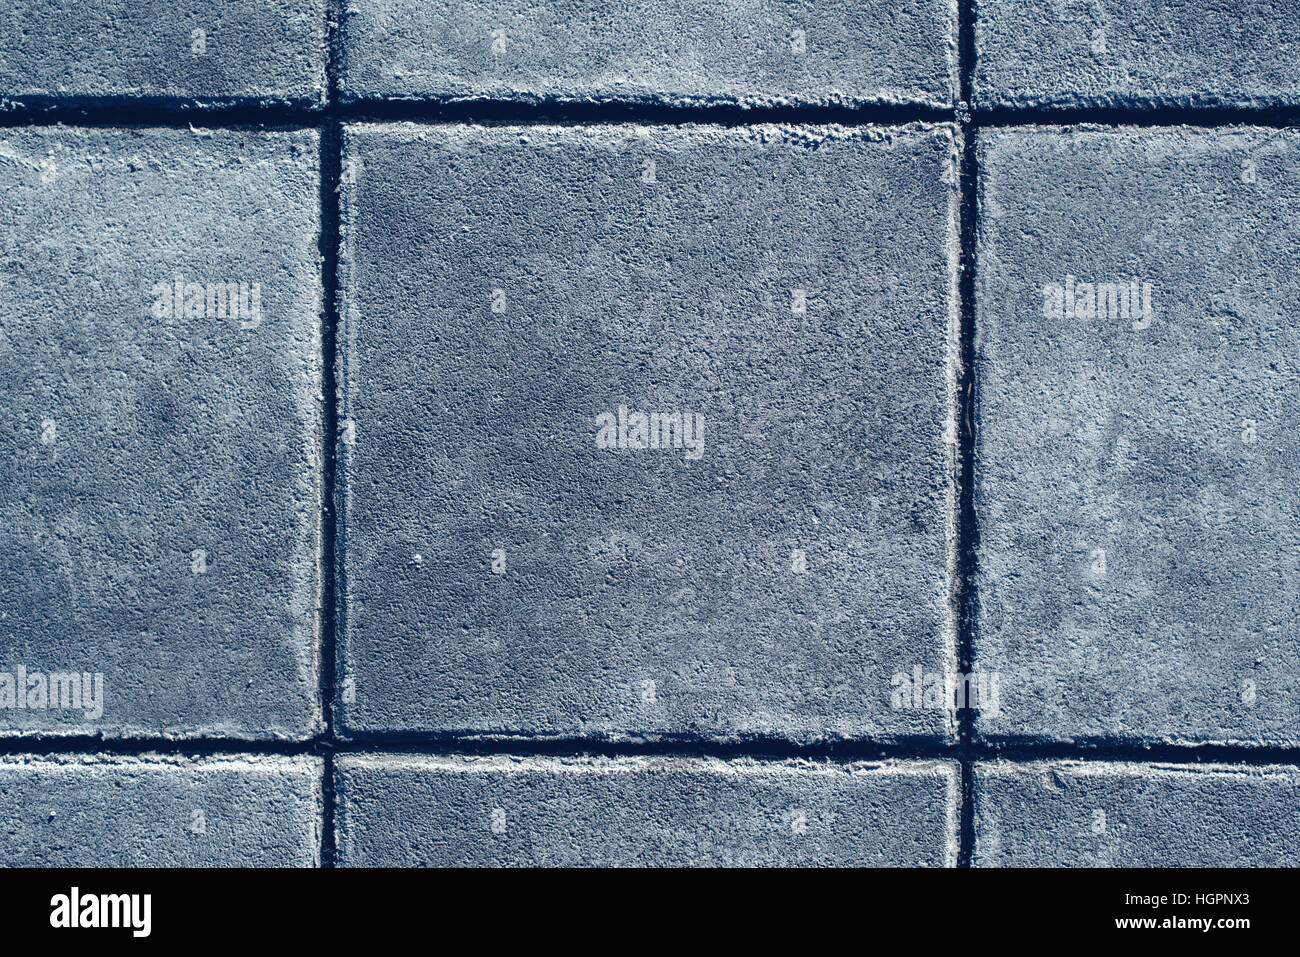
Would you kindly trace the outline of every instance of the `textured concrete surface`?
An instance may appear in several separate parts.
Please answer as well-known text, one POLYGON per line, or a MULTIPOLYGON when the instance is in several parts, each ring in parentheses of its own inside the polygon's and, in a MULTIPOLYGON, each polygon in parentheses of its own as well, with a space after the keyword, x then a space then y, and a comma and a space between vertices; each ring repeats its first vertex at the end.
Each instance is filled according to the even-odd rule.
POLYGON ((0 757, 0 865, 7 867, 155 866, 308 867, 319 864, 323 763, 314 758, 269 756, 196 759, 156 756, 138 757, 0 757))
POLYGON ((955 861, 956 767, 939 763, 887 765, 660 758, 574 759, 481 757, 343 756, 335 766, 339 804, 338 836, 340 866, 692 866, 946 866, 955 861))
POLYGON ((975 776, 976 866, 1093 867, 1294 867, 1299 864, 1294 836, 1300 826, 1300 773, 1293 767, 1168 766, 1094 762, 1040 763, 1017 765, 1001 763, 977 765, 975 776))
POLYGON ((40 105, 99 97, 120 97, 141 100, 218 103, 268 102, 315 106, 323 102, 325 87, 325 0, 276 0, 275 4, 248 0, 90 0, 8 0, 0 17, 0 109, 5 99, 40 105))
POLYGON ((0 742, 0 864, 320 865, 411 864, 958 864, 1294 864, 1300 736, 1300 323, 1299 136, 1272 107, 1300 105, 1300 9, 1294 0, 1007 0, 974 5, 976 58, 959 84, 954 0, 495 0, 69 0, 0 2, 0 742), (956 561, 959 343, 957 210, 977 196, 975 516, 961 515, 978 561, 956 561), (956 668, 956 598, 969 595, 976 668, 998 700, 977 702, 976 741, 990 744, 966 808, 955 764, 928 760, 956 742, 955 717, 936 697, 956 668), (1056 107, 1107 108, 1143 127, 1030 126, 1056 107), (887 126, 951 107, 980 150, 959 181, 954 126, 887 126), (272 738, 283 756, 176 757, 140 753, 162 737, 204 754, 272 738), (509 755, 461 757, 459 736, 509 738, 509 755), (745 108, 797 123, 851 115, 851 128, 745 123, 745 108), (340 283, 339 326, 324 308, 322 257, 340 283), (339 121, 343 122, 340 249, 333 241, 339 121), (1205 752, 1144 745, 1216 744, 1222 767, 1195 764, 1205 752), (628 756, 645 740, 668 740, 677 756, 628 756), (1225 125, 1257 108, 1263 129, 1225 125), (1166 128, 1177 106, 1201 128, 1166 128))
POLYGON ((989 0, 976 4, 976 67, 972 83, 978 106, 1272 106, 1300 104, 1300 4, 1268 0, 989 0))
POLYGON ((317 629, 320 489, 320 310, 318 138, 314 131, 265 133, 181 129, 103 130, 36 128, 0 132, 0 283, 0 468, 0 733, 82 733, 301 737, 319 727, 317 629), (102 707, 68 707, 70 686, 55 696, 52 674, 85 675, 81 690, 103 683, 102 707), (236 294, 209 297, 208 283, 236 283, 236 294), (183 280, 180 316, 172 292, 178 275, 183 280))
POLYGON ((977 371, 981 390, 976 499, 980 527, 978 661, 1002 676, 1002 713, 978 718, 982 731, 996 734, 1184 742, 1300 743, 1300 568, 1300 498, 1295 479, 1300 453, 1300 330, 1293 311, 1300 294, 1294 255, 1300 244, 1300 134, 1280 129, 1029 129, 988 130, 981 134, 977 371), (1046 288, 1066 285, 1074 283, 1150 283, 1151 313, 1123 315, 1119 295, 1096 310, 1095 296, 1077 284, 1074 308, 1046 288))
POLYGON ((626 101, 681 105, 743 104, 759 105, 891 103, 953 104, 956 81, 956 6, 948 0, 745 0, 723 4, 694 0, 578 0, 475 2, 464 0, 349 0, 343 24, 343 94, 350 98, 626 101))
POLYGON ((950 325, 953 321, 952 137, 946 128, 820 129, 463 127, 399 125, 348 129, 344 220, 343 451, 346 599, 340 687, 346 728, 550 734, 838 737, 943 733, 944 712, 889 709, 892 673, 943 669, 952 652, 948 605, 950 325), (621 409, 703 417, 703 442, 678 448, 602 448, 602 416, 621 409))

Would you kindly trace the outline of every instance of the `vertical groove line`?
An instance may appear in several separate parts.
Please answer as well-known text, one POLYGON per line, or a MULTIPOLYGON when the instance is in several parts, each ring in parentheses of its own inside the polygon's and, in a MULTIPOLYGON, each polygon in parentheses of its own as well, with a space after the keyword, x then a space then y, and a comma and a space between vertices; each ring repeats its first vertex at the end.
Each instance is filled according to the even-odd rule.
MULTIPOLYGON (((957 582, 958 665, 961 673, 970 673, 974 658, 976 615, 976 568, 978 544, 978 526, 974 503, 974 490, 977 419, 975 349, 975 300, 978 199, 977 125, 974 121, 972 88, 975 63, 975 0, 958 0, 959 104, 956 111, 963 139, 959 180, 961 217, 960 251, 961 378, 959 384, 959 500, 957 582)), ((961 773, 961 788, 957 867, 970 868, 974 854, 974 713, 969 707, 959 711, 959 757, 961 773)))
POLYGON ((323 452, 322 457, 322 570, 320 695, 325 725, 323 744, 322 818, 320 859, 321 867, 330 868, 335 865, 335 821, 334 748, 337 742, 334 703, 337 684, 336 657, 340 594, 339 529, 337 474, 337 458, 339 383, 337 346, 339 325, 338 274, 340 203, 338 191, 341 175, 341 126, 337 116, 340 17, 343 13, 341 0, 330 0, 326 9, 326 101, 320 124, 320 234, 323 298, 322 333, 323 452))

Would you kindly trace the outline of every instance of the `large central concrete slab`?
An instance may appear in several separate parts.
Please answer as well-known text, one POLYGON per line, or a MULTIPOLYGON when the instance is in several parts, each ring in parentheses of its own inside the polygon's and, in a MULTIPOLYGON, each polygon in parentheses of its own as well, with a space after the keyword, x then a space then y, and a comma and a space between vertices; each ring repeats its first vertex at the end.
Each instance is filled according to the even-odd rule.
POLYGON ((980 526, 978 664, 1002 675, 1000 714, 979 716, 979 727, 990 734, 1139 741, 1300 744, 1300 404, 1300 276, 1300 134, 1288 129, 1029 129, 982 132, 977 341, 980 412, 975 494, 980 526))
POLYGON ((341 640, 341 707, 346 729, 532 734, 843 737, 943 734, 946 712, 890 708, 894 674, 941 673, 953 660, 949 592, 955 244, 952 134, 947 128, 489 127, 351 126, 346 134, 343 280, 342 549, 346 604, 341 640))
POLYGON ((350 0, 343 21, 342 91, 345 97, 360 99, 485 99, 519 101, 585 101, 618 100, 675 105, 741 104, 746 106, 911 103, 951 106, 956 86, 956 5, 949 0, 736 0, 724 3, 701 0, 493 0, 350 0))

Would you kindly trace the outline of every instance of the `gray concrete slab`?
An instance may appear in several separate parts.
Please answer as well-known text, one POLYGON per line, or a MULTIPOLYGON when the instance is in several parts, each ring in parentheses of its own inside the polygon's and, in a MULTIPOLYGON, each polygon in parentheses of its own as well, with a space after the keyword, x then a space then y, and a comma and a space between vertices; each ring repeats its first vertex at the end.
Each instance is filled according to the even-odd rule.
POLYGON ((1300 6, 1263 0, 994 0, 976 5, 976 57, 973 83, 978 106, 1175 107, 1268 107, 1300 104, 1300 6))
POLYGON ((307 757, 255 756, 192 758, 153 755, 136 757, 64 756, 59 757, 7 756, 0 758, 0 862, 6 867, 307 867, 318 866, 322 807, 321 760, 307 757))
POLYGON ((6 292, 0 308, 0 675, 0 734, 78 734, 301 738, 320 728, 318 649, 321 398, 318 135, 313 131, 94 130, 46 127, 0 132, 0 277, 6 292))
POLYGON ((40 106, 110 97, 132 102, 236 104, 281 103, 303 106, 320 106, 325 99, 326 19, 324 0, 278 0, 273 4, 250 0, 90 0, 9 0, 0 19, 0 110, 15 101, 40 106))
POLYGON ((1298 865, 1294 834, 1300 819, 1300 773, 1293 767, 1168 766, 1102 762, 1036 762, 1027 764, 995 763, 975 766, 975 865, 1014 867, 1293 867, 1298 865))
POLYGON ((350 0, 343 23, 342 92, 353 99, 486 99, 535 102, 620 100, 671 105, 739 104, 753 106, 907 103, 951 106, 956 86, 956 6, 947 0, 834 0, 783 2, 752 0, 722 4, 691 0, 556 0, 543 4, 522 0, 485 3, 451 0, 350 0))
POLYGON ((829 866, 951 866, 955 861, 956 767, 940 763, 886 765, 664 758, 572 759, 500 756, 484 758, 347 755, 336 763, 340 866, 829 866))
POLYGON ((1293 305, 1300 299, 1294 252, 1300 245, 1300 134, 1283 129, 1027 129, 990 130, 982 134, 977 341, 980 408, 975 493, 980 524, 978 662, 1002 675, 1002 713, 978 718, 981 730, 996 735, 1140 741, 1297 744, 1300 715, 1300 500, 1295 480, 1300 454, 1300 330, 1293 305))
POLYGON ((342 470, 346 620, 341 630, 340 706, 345 729, 543 735, 836 738, 946 734, 950 717, 942 710, 892 707, 893 675, 944 671, 954 656, 947 573, 952 554, 951 413, 956 367, 953 142, 948 128, 494 127, 349 126, 344 175, 342 470))

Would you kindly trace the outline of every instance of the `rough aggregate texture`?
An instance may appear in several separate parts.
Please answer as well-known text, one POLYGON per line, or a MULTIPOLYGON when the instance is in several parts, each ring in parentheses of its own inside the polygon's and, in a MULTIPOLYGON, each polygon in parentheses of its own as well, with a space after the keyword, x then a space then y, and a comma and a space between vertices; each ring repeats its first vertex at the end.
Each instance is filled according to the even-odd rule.
POLYGON ((477 2, 470 0, 349 0, 343 23, 343 95, 355 99, 463 99, 509 101, 627 101, 674 105, 736 104, 754 106, 806 104, 913 103, 951 106, 956 85, 956 8, 949 0, 792 0, 741 0, 724 4, 693 0, 576 0, 477 2))
POLYGON ((954 861, 956 767, 944 763, 823 765, 810 762, 767 762, 661 758, 567 759, 500 757, 472 759, 382 755, 342 757, 337 764, 340 863, 344 866, 811 866, 943 866, 954 861))
POLYGON ((1300 501, 1297 478, 1300 16, 1297 0, 654 0, 8 0, 0 20, 0 751, 0 865, 360 866, 395 865, 1293 866, 1300 821, 1300 501), (932 697, 968 651, 999 692, 972 717, 975 750, 959 749, 957 714, 932 697), (979 755, 966 793, 956 757, 979 755), (920 671, 929 697, 898 687, 920 671))
POLYGON ((1247 769, 1207 765, 1193 767, 1092 762, 1036 762, 1022 765, 1003 764, 977 765, 975 775, 975 866, 1028 867, 1295 867, 1298 861, 1294 835, 1300 823, 1300 773, 1293 767, 1260 766, 1247 769))
POLYGON ((37 707, 0 709, 0 737, 23 733, 304 738, 320 726, 318 649, 321 388, 318 133, 175 129, 91 130, 59 127, 0 131, 0 179, 6 199, 0 223, 0 458, 4 475, 0 519, 0 672, 102 674, 103 714, 91 721, 84 709, 37 707), (245 283, 244 313, 207 299, 207 283, 245 283), (155 291, 179 277, 204 289, 175 316, 175 298, 155 291))
POLYGON ((0 17, 0 98, 37 106, 61 104, 107 97, 139 102, 182 104, 198 102, 209 104, 278 103, 319 107, 325 98, 325 0, 220 0, 35 0, 8 0, 0 17))
POLYGON ((975 101, 979 107, 1271 107, 1300 105, 1300 5, 1272 0, 987 0, 976 3, 976 66, 973 80, 975 101))
POLYGON ((8 867, 312 867, 319 865, 322 761, 306 757, 252 756, 194 759, 154 755, 143 757, 5 757, 0 760, 0 865, 8 867))
POLYGON ((942 670, 953 655, 947 578, 952 520, 950 420, 954 323, 952 137, 943 126, 856 132, 804 128, 482 127, 350 126, 345 159, 342 368, 346 437, 342 457, 346 620, 341 636, 342 716, 348 730, 416 729, 472 733, 824 737, 946 734, 944 711, 890 709, 892 674, 942 670), (598 416, 621 409, 704 416, 703 448, 602 449, 598 416))
POLYGON ((1004 677, 1001 714, 978 716, 980 730, 995 735, 1183 743, 1300 743, 1300 568, 1300 498, 1294 477, 1300 457, 1300 329, 1293 310, 1300 291, 1293 260, 1300 236, 1300 136, 1291 130, 1028 128, 986 131, 981 138, 977 370, 980 392, 975 496, 980 530, 977 660, 1004 677), (1150 283, 1151 316, 1122 315, 1117 301, 1089 319, 1082 293, 1071 315, 1045 316, 1047 284, 1064 284, 1071 275, 1080 283, 1150 283))

